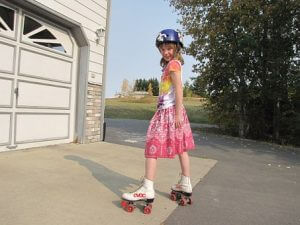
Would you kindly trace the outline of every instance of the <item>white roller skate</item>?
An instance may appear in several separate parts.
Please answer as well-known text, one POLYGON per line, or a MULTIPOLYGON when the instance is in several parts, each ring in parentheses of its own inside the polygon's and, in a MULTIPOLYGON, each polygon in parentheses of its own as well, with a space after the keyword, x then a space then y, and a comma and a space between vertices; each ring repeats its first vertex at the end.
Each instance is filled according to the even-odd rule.
POLYGON ((141 201, 145 202, 144 211, 145 214, 150 214, 152 210, 152 204, 154 200, 155 192, 153 186, 153 181, 152 181, 145 178, 144 179, 141 185, 137 190, 133 192, 125 193, 122 195, 122 199, 121 206, 128 212, 133 212, 136 207, 136 202, 141 201))
POLYGON ((178 183, 172 186, 171 189, 170 199, 173 201, 178 201, 179 205, 184 206, 185 206, 188 204, 192 204, 192 198, 191 200, 192 192, 192 187, 190 179, 190 177, 185 176, 181 174, 180 181, 179 179, 178 183))

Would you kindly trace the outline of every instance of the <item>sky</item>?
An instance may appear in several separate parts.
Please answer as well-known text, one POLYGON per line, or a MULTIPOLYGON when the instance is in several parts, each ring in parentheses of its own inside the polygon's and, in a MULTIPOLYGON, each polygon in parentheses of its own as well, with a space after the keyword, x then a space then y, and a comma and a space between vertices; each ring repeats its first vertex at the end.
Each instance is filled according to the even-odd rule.
MULTIPOLYGON (((156 78, 160 81, 161 69, 159 63, 161 58, 160 54, 155 46, 155 40, 158 34, 161 30, 169 28, 182 30, 178 21, 179 17, 175 12, 173 8, 169 6, 169 2, 164 0, 112 0, 109 31, 107 67, 106 86, 106 98, 112 97, 120 91, 123 79, 127 79, 132 86, 134 80, 143 78, 147 79, 152 78, 156 78)), ((184 55, 185 64, 183 70, 183 82, 190 81, 190 77, 195 77, 196 75, 192 73, 192 66, 196 61, 190 56, 184 55)), ((184 37, 184 44, 187 44, 188 37, 184 37)))

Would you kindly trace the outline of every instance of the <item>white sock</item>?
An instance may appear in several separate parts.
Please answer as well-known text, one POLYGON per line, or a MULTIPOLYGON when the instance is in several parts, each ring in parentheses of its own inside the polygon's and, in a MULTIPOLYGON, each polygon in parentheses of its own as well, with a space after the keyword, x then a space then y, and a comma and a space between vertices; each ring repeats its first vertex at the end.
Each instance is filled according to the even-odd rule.
POLYGON ((154 189, 154 182, 148 179, 144 178, 144 182, 143 186, 147 189, 149 190, 154 189))

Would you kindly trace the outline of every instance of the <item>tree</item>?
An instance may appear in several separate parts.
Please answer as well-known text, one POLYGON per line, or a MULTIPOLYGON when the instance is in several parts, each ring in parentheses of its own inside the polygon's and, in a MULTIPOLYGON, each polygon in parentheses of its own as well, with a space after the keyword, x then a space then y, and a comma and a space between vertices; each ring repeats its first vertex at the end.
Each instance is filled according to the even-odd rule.
POLYGON ((130 95, 129 94, 132 90, 131 86, 130 85, 128 80, 126 79, 125 78, 122 82, 121 89, 121 95, 126 96, 130 95))
POLYGON ((147 91, 148 85, 148 81, 146 79, 142 79, 141 85, 142 87, 142 91, 147 91))
POLYGON ((187 80, 184 84, 183 93, 183 97, 192 97, 193 96, 193 92, 188 81, 187 80))
POLYGON ((141 79, 137 79, 136 81, 135 79, 134 87, 134 91, 141 91, 142 87, 141 86, 141 82, 142 80, 141 79))
POLYGON ((157 79, 158 78, 150 78, 149 80, 143 79, 137 79, 135 82, 134 87, 134 91, 148 91, 149 85, 151 83, 152 90, 152 94, 150 95, 157 96, 159 95, 159 83, 157 79))
POLYGON ((159 83, 157 79, 158 78, 151 78, 148 80, 149 84, 150 82, 152 86, 152 90, 153 96, 158 96, 159 94, 159 83))
POLYGON ((189 85, 190 88, 193 93, 193 94, 203 97, 207 97, 207 92, 205 88, 205 82, 203 81, 203 77, 199 76, 195 77, 193 77, 191 78, 192 82, 193 83, 189 85))
POLYGON ((153 90, 151 82, 149 82, 148 86, 148 90, 147 91, 149 95, 149 96, 153 96, 153 90))
POLYGON ((186 52, 197 60, 194 70, 199 76, 193 80, 193 89, 199 93, 205 93, 209 100, 208 108, 212 119, 233 134, 237 134, 241 137, 262 138, 271 138, 278 142, 287 141, 294 131, 289 130, 297 115, 294 101, 291 94, 295 97, 294 91, 296 77, 299 76, 299 16, 300 2, 295 0, 188 0, 184 1, 176 0, 169 0, 170 4, 175 7, 181 18, 180 22, 186 34, 190 35, 193 39, 190 46, 186 48, 186 52))

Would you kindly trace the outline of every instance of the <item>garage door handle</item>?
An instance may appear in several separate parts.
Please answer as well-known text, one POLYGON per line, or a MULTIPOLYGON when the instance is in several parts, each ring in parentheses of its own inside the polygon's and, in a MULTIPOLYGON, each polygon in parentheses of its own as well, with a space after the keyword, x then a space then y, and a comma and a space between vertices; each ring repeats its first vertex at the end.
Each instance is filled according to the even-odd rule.
POLYGON ((17 98, 19 95, 19 88, 17 88, 19 87, 15 88, 14 92, 16 95, 17 98))

